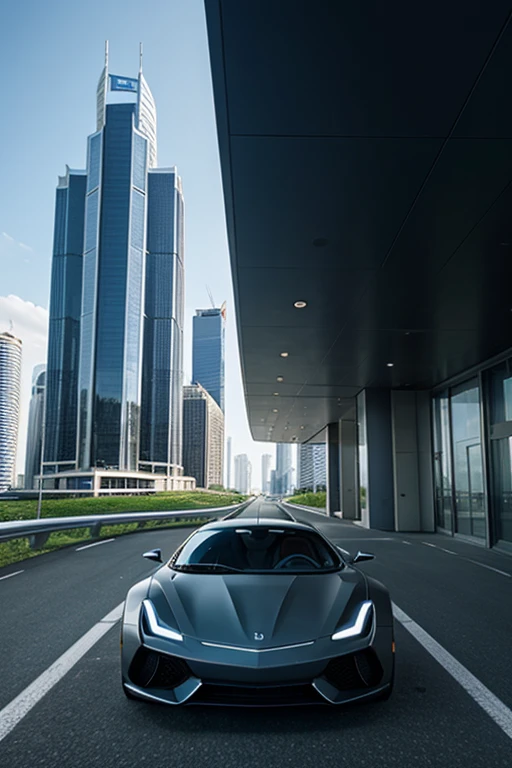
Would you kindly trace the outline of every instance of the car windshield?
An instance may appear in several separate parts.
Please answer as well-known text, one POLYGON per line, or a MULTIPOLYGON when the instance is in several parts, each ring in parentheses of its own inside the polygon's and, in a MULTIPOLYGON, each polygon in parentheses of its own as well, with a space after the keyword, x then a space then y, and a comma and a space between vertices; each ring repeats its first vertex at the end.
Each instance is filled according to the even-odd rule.
POLYGON ((174 570, 187 572, 204 573, 272 572, 277 573, 303 572, 314 573, 329 571, 342 567, 343 562, 334 549, 319 535, 312 531, 273 527, 257 526, 244 528, 244 526, 219 529, 200 530, 191 536, 175 554, 169 564, 174 570))

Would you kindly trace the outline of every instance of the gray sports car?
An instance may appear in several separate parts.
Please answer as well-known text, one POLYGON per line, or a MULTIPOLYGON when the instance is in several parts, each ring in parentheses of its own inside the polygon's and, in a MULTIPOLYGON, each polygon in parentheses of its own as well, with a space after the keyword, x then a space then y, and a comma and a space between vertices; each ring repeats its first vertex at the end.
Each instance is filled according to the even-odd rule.
MULTIPOLYGON (((362 699, 387 698, 392 691, 394 672, 393 616, 388 591, 382 584, 362 573, 355 565, 374 556, 360 553, 350 560, 314 527, 291 520, 238 518, 209 523, 192 533, 167 562, 128 591, 122 622, 122 686, 127 697, 174 704, 195 703, 222 705, 289 705, 319 703, 339 704, 362 699)), ((144 555, 161 563, 160 549, 144 555)))

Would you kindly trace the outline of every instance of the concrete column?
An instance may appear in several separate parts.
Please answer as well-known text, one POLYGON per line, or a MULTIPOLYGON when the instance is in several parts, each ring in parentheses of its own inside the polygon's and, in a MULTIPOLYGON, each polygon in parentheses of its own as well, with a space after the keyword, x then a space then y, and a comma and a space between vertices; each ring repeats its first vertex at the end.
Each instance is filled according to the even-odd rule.
POLYGON ((340 420, 339 425, 341 469, 341 506, 342 518, 350 520, 357 519, 358 514, 357 499, 357 490, 358 486, 357 477, 357 425, 355 420, 340 420))
POLYGON ((434 531, 434 515, 432 469, 432 458, 430 420, 430 396, 428 392, 418 391, 395 390, 391 392, 392 418, 395 531, 434 531))
POLYGON ((338 422, 334 422, 327 425, 326 451, 327 451, 326 461, 327 467, 327 495, 326 506, 328 515, 333 516, 335 512, 340 511, 340 431, 338 422))
POLYGON ((369 388, 362 391, 357 397, 358 443, 359 459, 359 493, 362 522, 366 527, 390 531, 394 530, 394 495, 391 403, 390 390, 386 389, 369 388))

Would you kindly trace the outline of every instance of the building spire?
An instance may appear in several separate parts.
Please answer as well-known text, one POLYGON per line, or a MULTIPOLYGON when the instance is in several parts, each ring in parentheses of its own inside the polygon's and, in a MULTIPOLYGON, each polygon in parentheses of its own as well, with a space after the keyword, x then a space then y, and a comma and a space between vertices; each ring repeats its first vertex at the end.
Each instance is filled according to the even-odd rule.
POLYGON ((109 46, 109 42, 107 39, 105 42, 105 70, 108 71, 108 60, 109 46))
POLYGON ((141 41, 139 44, 139 73, 142 73, 143 53, 143 44, 141 41))

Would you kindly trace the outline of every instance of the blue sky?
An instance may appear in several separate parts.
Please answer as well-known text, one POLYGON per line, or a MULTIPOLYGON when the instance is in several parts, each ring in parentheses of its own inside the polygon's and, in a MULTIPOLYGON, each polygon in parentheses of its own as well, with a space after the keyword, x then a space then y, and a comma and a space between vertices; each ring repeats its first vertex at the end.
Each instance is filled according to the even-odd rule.
POLYGON ((226 433, 233 436, 233 454, 247 452, 253 464, 253 485, 260 485, 260 454, 275 451, 272 445, 253 443, 248 428, 242 391, 233 312, 232 294, 203 0, 89 0, 86 4, 67 0, 19 0, 4 6, 0 51, 4 75, 1 99, 2 125, 0 148, 0 325, 4 331, 11 316, 15 332, 26 342, 18 472, 24 452, 28 384, 32 365, 44 361, 42 338, 45 314, 40 308, 48 309, 55 189, 58 175, 63 175, 67 163, 72 169, 85 167, 86 137, 95 130, 95 93, 104 58, 104 40, 109 39, 109 70, 117 75, 137 75, 139 41, 144 43, 144 73, 156 100, 158 123, 158 166, 176 165, 182 177, 186 209, 186 285, 185 378, 191 373, 191 319, 195 309, 208 306, 207 283, 218 306, 225 298, 228 303, 226 378, 226 433))

